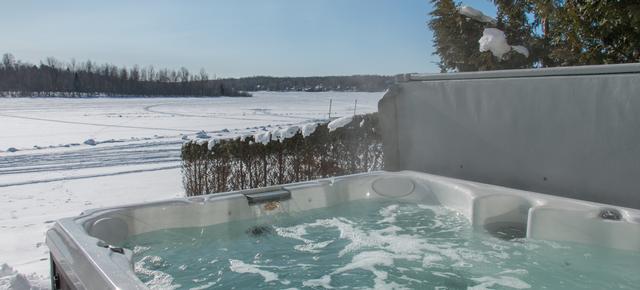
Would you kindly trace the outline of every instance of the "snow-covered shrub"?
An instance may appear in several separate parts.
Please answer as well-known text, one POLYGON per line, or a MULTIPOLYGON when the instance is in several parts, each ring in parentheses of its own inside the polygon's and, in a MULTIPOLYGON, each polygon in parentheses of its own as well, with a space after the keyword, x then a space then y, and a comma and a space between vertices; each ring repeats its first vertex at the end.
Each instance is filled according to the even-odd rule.
POLYGON ((182 162, 184 186, 188 196, 268 186, 278 184, 310 180, 320 178, 378 170, 383 168, 382 141, 377 129, 378 121, 376 114, 354 116, 350 122, 342 121, 339 127, 335 122, 329 130, 328 124, 309 125, 277 131, 276 138, 265 138, 270 132, 239 138, 206 143, 192 142, 185 143, 182 149, 182 162))

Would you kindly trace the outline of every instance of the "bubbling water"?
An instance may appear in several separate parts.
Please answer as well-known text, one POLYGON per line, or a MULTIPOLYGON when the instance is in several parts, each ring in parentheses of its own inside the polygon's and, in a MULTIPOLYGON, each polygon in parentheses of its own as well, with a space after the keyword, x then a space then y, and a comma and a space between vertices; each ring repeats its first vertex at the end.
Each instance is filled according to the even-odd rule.
POLYGON ((125 245, 134 250, 135 271, 139 278, 151 288, 164 289, 171 288, 178 289, 234 288, 239 289, 269 288, 273 289, 300 288, 455 289, 631 289, 640 283, 637 271, 640 267, 640 254, 575 244, 521 239, 503 240, 472 228, 466 218, 455 212, 439 206, 400 203, 387 200, 366 200, 342 204, 338 206, 288 215, 277 215, 264 220, 234 222, 202 228, 162 230, 132 237, 125 245))

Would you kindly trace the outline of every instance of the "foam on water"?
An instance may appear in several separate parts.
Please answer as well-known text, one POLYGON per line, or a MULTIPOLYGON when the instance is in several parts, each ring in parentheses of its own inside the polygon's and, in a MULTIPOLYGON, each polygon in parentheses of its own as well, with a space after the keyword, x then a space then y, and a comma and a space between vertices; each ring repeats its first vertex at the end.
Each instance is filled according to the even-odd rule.
POLYGON ((134 264, 134 271, 142 278, 140 279, 146 280, 145 283, 150 289, 176 289, 181 287, 181 285, 173 283, 174 281, 172 276, 158 269, 166 268, 166 265, 161 257, 155 256, 145 256, 134 264))
POLYGON ((439 206, 408 204, 391 201, 368 201, 347 203, 334 207, 289 215, 283 214, 263 220, 236 222, 203 228, 166 230, 138 235, 124 245, 134 250, 135 272, 151 288, 172 288, 191 289, 220 288, 255 289, 314 288, 437 289, 631 289, 640 283, 636 270, 640 268, 640 254, 567 243, 519 239, 508 241, 495 238, 481 231, 472 229, 468 221, 458 213, 439 206), (272 228, 260 235, 249 235, 246 230, 255 226, 272 228))
POLYGON ((239 273, 253 273, 258 274, 263 277, 265 282, 268 282, 278 280, 278 275, 272 272, 260 269, 260 266, 251 264, 246 264, 240 260, 229 259, 230 265, 230 270, 239 273))

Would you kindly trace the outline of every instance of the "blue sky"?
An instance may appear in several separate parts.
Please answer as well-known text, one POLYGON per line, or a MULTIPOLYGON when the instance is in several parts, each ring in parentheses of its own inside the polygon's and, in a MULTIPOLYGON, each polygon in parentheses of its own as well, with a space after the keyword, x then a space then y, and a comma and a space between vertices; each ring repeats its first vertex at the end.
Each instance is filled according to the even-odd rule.
MULTIPOLYGON (((202 68, 219 77, 236 77, 258 75, 293 76, 369 74, 391 74, 413 72, 437 72, 431 41, 432 35, 426 26, 431 6, 428 0, 212 0, 172 1, 168 0, 108 1, 53 1, 3 0, 0 21, 0 53, 11 52, 19 59, 35 63, 51 55, 66 62, 72 58, 130 66, 134 64, 173 68, 184 66, 195 72, 202 68)), ((495 14, 490 1, 474 0, 463 2, 482 10, 491 16, 495 14)))

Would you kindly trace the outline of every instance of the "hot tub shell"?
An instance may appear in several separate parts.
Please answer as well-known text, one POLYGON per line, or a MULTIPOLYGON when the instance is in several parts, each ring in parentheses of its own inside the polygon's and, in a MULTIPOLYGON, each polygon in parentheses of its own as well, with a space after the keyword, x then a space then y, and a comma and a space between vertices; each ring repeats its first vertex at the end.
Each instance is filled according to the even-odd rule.
POLYGON ((133 272, 132 251, 118 247, 128 238, 140 234, 159 230, 192 227, 203 227, 232 221, 257 219, 264 215, 293 213, 313 209, 328 207, 346 202, 368 199, 389 199, 399 201, 443 206, 456 211, 465 216, 476 229, 492 232, 500 225, 519 227, 527 234, 525 238, 575 242, 632 251, 640 251, 640 211, 633 209, 554 196, 412 171, 390 172, 381 171, 264 188, 139 204, 86 211, 77 217, 59 220, 47 234, 47 244, 51 250, 52 262, 52 282, 59 289, 148 289, 133 272))

